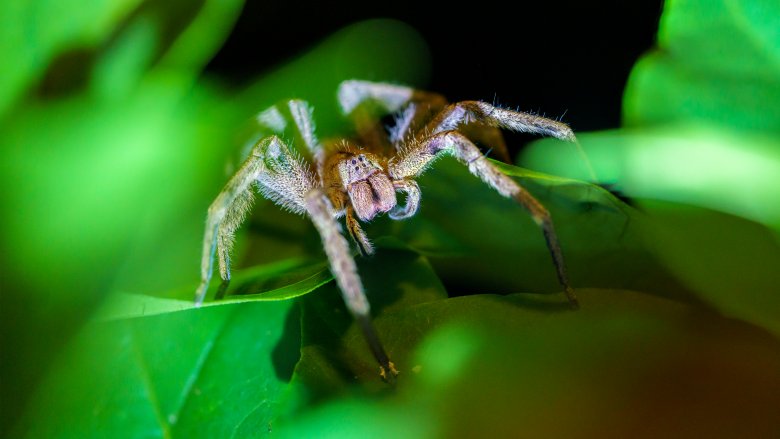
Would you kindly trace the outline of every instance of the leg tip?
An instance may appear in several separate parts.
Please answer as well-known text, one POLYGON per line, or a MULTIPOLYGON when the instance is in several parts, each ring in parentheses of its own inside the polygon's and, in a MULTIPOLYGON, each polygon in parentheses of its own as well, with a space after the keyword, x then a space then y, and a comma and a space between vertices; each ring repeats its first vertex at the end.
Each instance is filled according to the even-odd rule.
POLYGON ((399 374, 398 370, 394 366, 393 362, 388 362, 387 369, 383 366, 380 366, 380 375, 383 380, 384 381, 390 384, 396 384, 396 378, 399 374))
POLYGON ((580 308, 579 300, 578 300, 574 291, 571 287, 565 287, 565 293, 570 304, 571 308, 575 310, 580 308))

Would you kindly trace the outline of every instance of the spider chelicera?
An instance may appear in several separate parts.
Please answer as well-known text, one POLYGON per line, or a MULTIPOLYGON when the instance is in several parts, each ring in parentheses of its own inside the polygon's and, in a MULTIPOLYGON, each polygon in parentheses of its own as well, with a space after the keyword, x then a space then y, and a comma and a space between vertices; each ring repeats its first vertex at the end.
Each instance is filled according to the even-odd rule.
POLYGON ((342 111, 356 124, 356 138, 322 142, 315 136, 312 109, 305 101, 293 100, 260 113, 258 122, 275 134, 262 138, 208 209, 201 267, 201 282, 196 292, 196 304, 203 302, 211 276, 216 252, 221 278, 227 282, 230 278, 229 256, 235 232, 251 206, 253 185, 264 196, 290 211, 308 216, 320 234, 330 267, 349 310, 359 325, 376 360, 383 380, 393 381, 398 372, 389 358, 371 321, 370 310, 349 244, 342 234, 338 220, 343 217, 349 234, 362 254, 369 255, 375 251, 360 224, 384 213, 394 220, 407 219, 416 213, 422 196, 416 180, 439 156, 452 155, 475 175, 502 195, 522 204, 542 230, 556 269, 558 278, 570 303, 576 307, 577 300, 568 280, 563 258, 550 215, 544 206, 514 180, 503 173, 480 152, 474 141, 490 145, 499 157, 509 157, 499 128, 545 135, 576 142, 573 132, 566 124, 536 115, 500 108, 481 101, 467 101, 450 104, 440 95, 393 84, 348 80, 340 84, 337 94, 342 111), (294 124, 304 157, 279 138, 287 125, 283 111, 294 124), (394 124, 387 130, 375 115, 377 106, 387 114, 396 113, 394 124), (405 205, 399 205, 395 197, 399 191, 407 195, 405 205))

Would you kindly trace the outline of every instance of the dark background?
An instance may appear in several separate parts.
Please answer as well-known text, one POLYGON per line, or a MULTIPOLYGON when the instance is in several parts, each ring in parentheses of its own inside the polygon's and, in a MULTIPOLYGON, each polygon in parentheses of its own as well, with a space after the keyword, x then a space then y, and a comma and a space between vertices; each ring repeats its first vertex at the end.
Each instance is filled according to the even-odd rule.
MULTIPOLYGON (((663 0, 611 1, 585 2, 573 0, 514 3, 521 13, 505 11, 503 2, 478 1, 464 8, 452 6, 437 11, 427 5, 423 10, 418 9, 423 2, 404 1, 365 3, 358 7, 333 6, 325 3, 275 2, 250 2, 246 4, 236 27, 222 49, 208 66, 208 72, 238 84, 295 57, 330 34, 351 23, 372 18, 392 18, 405 22, 419 31, 428 44, 432 59, 431 81, 427 88, 443 94, 451 100, 479 99, 556 118, 561 117, 578 132, 619 127, 622 92, 632 66, 639 56, 654 45, 663 0)), ((518 135, 512 145, 529 140, 518 135)))

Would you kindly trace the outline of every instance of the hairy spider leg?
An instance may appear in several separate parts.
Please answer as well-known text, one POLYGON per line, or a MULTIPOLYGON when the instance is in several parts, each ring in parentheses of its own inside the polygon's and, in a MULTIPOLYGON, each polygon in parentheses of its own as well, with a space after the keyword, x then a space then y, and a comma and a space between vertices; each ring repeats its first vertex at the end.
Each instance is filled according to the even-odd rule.
POLYGON ((343 295, 347 307, 360 326, 374 356, 380 365, 380 375, 389 382, 393 382, 398 372, 386 353, 371 321, 370 306, 365 294, 354 259, 350 253, 348 243, 339 230, 339 226, 334 217, 328 198, 322 190, 318 188, 308 193, 306 197, 307 210, 314 224, 321 236, 325 250, 331 265, 331 270, 343 295))
POLYGON ((400 220, 408 218, 415 214, 419 206, 421 195, 418 183, 412 179, 408 178, 409 179, 395 180, 394 179, 393 184, 396 190, 406 193, 406 202, 404 206, 396 205, 396 207, 388 213, 389 217, 394 220, 400 220))
MULTIPOLYGON (((440 94, 418 90, 410 87, 356 80, 346 80, 339 85, 338 96, 343 113, 353 120, 359 135, 363 141, 384 146, 389 142, 397 149, 408 140, 411 135, 420 131, 430 119, 440 113, 448 104, 446 99, 440 94), (386 139, 383 134, 383 128, 364 105, 368 103, 378 104, 384 114, 397 113, 393 124, 386 139)), ((465 124, 461 128, 468 137, 484 145, 490 145, 496 157, 507 163, 511 163, 507 147, 500 130, 492 126, 481 124, 465 124)))
POLYGON ((468 167, 469 171, 494 189, 504 197, 514 199, 530 213, 533 219, 542 230, 556 269, 559 282, 563 286, 566 296, 573 307, 578 307, 578 302, 574 292, 570 286, 563 257, 550 214, 543 205, 511 178, 503 173, 482 154, 473 142, 457 131, 442 131, 427 138, 404 150, 391 160, 388 166, 388 173, 394 181, 405 181, 419 176, 432 164, 435 159, 443 154, 449 154, 468 167))
POLYGON ((203 302, 211 276, 215 251, 219 254, 220 274, 223 280, 229 281, 230 275, 229 261, 226 256, 231 249, 225 245, 232 241, 234 232, 242 221, 251 204, 251 185, 254 181, 262 195, 294 213, 307 214, 319 232, 334 276, 341 291, 347 307, 361 328, 373 354, 380 365, 380 373, 385 380, 392 382, 398 373, 385 351, 371 321, 369 304, 346 240, 341 234, 329 201, 302 158, 293 153, 289 146, 275 136, 270 136, 259 141, 238 172, 234 175, 209 208, 204 239, 203 257, 201 264, 201 283, 196 291, 195 300, 198 305, 203 302))
MULTIPOLYGON (((305 100, 294 99, 285 102, 283 110, 291 117, 297 130, 296 140, 300 139, 304 149, 311 157, 318 175, 323 175, 322 168, 324 164, 325 154, 324 148, 315 133, 316 127, 313 116, 313 108, 305 100)), ((258 114, 257 121, 259 125, 271 134, 279 136, 283 136, 287 127, 287 123, 285 116, 279 108, 284 104, 280 104, 272 106, 258 114)))
POLYGON ((252 149, 249 157, 224 187, 210 206, 208 210, 204 235, 201 265, 201 281, 195 293, 195 303, 199 305, 203 302, 212 276, 214 256, 218 246, 220 250, 220 275, 226 282, 229 278, 229 260, 223 260, 224 255, 229 252, 229 242, 220 238, 220 229, 225 232, 236 229, 241 220, 241 213, 247 211, 252 198, 250 185, 256 180, 257 176, 263 169, 263 164, 259 156, 259 144, 252 149), (228 248, 223 251, 224 245, 228 248))
MULTIPOLYGON (((449 105, 428 124, 422 135, 432 135, 440 132, 458 129, 473 138, 468 129, 464 130, 462 128, 480 124, 488 126, 516 131, 550 136, 573 143, 576 147, 590 175, 592 181, 596 182, 598 179, 588 157, 570 127, 564 123, 537 115, 505 109, 480 101, 464 101, 449 105)), ((477 140, 491 141, 489 137, 477 140)))
POLYGON ((345 211, 345 220, 349 234, 355 243, 356 243, 361 255, 366 256, 374 254, 374 249, 373 245, 360 225, 355 211, 352 205, 348 204, 345 211))
POLYGON ((505 109, 480 101, 464 101, 449 105, 430 122, 426 128, 424 135, 434 135, 446 131, 456 130, 467 124, 474 123, 520 132, 524 132, 551 136, 567 141, 576 142, 576 138, 570 127, 564 123, 532 114, 505 109))
POLYGON ((447 102, 445 98, 438 94, 417 90, 410 87, 357 80, 347 80, 340 84, 337 94, 343 113, 353 121, 361 142, 370 145, 375 152, 385 152, 394 149, 411 132, 417 129, 426 120, 443 108, 447 102), (378 116, 396 113, 396 119, 387 136, 378 116))
POLYGON ((201 264, 201 282, 196 291, 195 300, 197 304, 201 304, 205 297, 213 270, 213 258, 217 252, 221 278, 227 283, 230 279, 229 255, 235 231, 240 225, 253 200, 252 183, 256 183, 259 190, 263 195, 285 208, 297 213, 305 213, 304 195, 316 185, 313 175, 301 158, 291 153, 287 145, 276 136, 270 136, 260 140, 253 149, 241 167, 225 186, 208 209, 203 245, 201 264))

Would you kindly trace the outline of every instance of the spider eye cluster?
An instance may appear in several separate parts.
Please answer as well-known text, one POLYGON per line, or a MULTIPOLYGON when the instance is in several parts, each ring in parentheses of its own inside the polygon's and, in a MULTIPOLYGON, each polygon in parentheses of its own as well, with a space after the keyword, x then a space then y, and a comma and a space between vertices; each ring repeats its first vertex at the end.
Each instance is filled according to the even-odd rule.
MULTIPOLYGON (((351 159, 351 163, 352 165, 356 165, 358 164, 358 160, 361 164, 365 164, 365 156, 361 154, 355 158, 351 159)), ((356 166, 356 170, 359 170, 358 166, 357 168, 356 166)))
POLYGON ((360 154, 344 161, 345 168, 348 168, 346 182, 348 183, 367 178, 372 173, 379 169, 377 165, 366 158, 364 154, 360 154))

